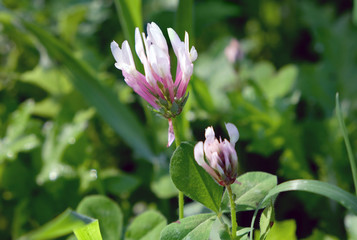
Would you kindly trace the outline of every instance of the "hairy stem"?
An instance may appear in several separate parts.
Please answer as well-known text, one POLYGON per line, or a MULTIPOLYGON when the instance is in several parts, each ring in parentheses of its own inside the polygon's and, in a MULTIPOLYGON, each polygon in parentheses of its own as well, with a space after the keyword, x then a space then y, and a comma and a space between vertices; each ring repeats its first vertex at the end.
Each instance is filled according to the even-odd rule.
POLYGON ((236 216, 235 205, 233 197, 232 190, 230 186, 231 185, 227 185, 226 187, 228 191, 229 195, 230 202, 231 214, 232 231, 232 235, 231 236, 232 240, 236 239, 237 225, 236 216))
MULTIPOLYGON (((184 195, 180 190, 178 195, 179 209, 179 219, 182 219, 184 216, 184 195)), ((181 143, 180 135, 179 134, 177 125, 176 120, 175 118, 172 118, 172 123, 175 137, 175 141, 176 147, 177 149, 181 143)))

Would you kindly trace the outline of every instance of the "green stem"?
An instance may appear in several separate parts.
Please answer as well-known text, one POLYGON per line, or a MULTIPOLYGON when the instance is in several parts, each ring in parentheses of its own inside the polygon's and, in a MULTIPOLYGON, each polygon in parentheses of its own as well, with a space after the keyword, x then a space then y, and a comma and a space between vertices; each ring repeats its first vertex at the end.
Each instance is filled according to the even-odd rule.
MULTIPOLYGON (((176 118, 171 118, 175 137, 175 140, 176 148, 180 147, 181 141, 179 133, 177 126, 176 118)), ((180 190, 178 195, 179 209, 179 219, 185 218, 184 217, 184 195, 180 190)))
POLYGON ((231 185, 227 185, 226 187, 228 191, 229 195, 230 202, 231 214, 232 230, 232 234, 231 236, 232 240, 236 239, 237 225, 236 217, 235 204, 233 198, 232 190, 230 186, 231 185))

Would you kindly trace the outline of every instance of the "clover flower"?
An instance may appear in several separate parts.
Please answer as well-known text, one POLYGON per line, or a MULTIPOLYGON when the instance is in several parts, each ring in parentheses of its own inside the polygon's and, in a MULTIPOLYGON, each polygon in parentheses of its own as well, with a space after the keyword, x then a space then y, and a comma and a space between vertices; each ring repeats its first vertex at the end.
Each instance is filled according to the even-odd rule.
POLYGON ((136 69, 131 50, 127 41, 123 41, 121 49, 114 40, 111 44, 111 51, 116 61, 115 67, 121 70, 125 81, 133 90, 147 101, 153 108, 157 112, 169 120, 168 145, 169 147, 175 138, 171 119, 180 114, 187 100, 186 90, 193 71, 193 63, 197 57, 197 50, 193 47, 189 50, 189 37, 187 31, 185 34, 185 39, 183 43, 173 29, 169 28, 168 33, 172 47, 177 58, 177 67, 175 81, 172 78, 169 52, 167 43, 160 29, 154 22, 147 24, 147 37, 143 32, 142 35, 137 27, 135 31, 135 50, 144 68, 145 76, 136 69))
POLYGON ((219 141, 215 136, 213 127, 206 128, 205 133, 205 138, 206 138, 204 142, 201 141, 196 144, 194 150, 194 155, 196 162, 208 172, 219 185, 225 186, 229 185, 235 182, 237 177, 238 165, 238 159, 237 154, 235 150, 235 144, 239 138, 239 134, 238 130, 235 125, 231 123, 227 123, 226 126, 230 139, 230 142, 226 139, 222 140, 220 137, 219 141))

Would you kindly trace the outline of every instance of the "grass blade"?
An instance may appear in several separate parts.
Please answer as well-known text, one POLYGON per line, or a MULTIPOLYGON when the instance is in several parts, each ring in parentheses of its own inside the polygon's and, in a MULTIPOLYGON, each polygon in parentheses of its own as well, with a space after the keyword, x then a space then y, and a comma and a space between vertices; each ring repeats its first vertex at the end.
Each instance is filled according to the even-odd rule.
MULTIPOLYGON (((260 205, 264 204, 267 200, 274 198, 278 194, 282 192, 293 191, 303 191, 317 194, 323 196, 327 197, 339 203, 348 209, 348 210, 357 215, 357 198, 353 195, 334 185, 328 183, 315 180, 293 180, 282 183, 270 190, 266 197, 261 201, 260 205)), ((253 234, 253 229, 254 223, 258 212, 259 206, 252 217, 250 237, 252 240, 253 234)))
POLYGON ((343 118, 339 101, 339 95, 340 94, 336 93, 336 113, 338 120, 344 139, 351 167, 352 173, 355 189, 355 193, 357 196, 357 170, 356 161, 354 158, 354 157, 350 143, 348 136, 347 131, 343 118))

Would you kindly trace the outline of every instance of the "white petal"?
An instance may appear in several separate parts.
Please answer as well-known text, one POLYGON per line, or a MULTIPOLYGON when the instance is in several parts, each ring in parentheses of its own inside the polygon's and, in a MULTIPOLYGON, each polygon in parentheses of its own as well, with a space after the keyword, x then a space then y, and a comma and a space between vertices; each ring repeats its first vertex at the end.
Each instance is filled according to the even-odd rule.
POLYGON ((234 144, 238 141, 239 137, 239 132, 237 128, 234 124, 230 123, 226 123, 228 124, 225 124, 230 138, 230 143, 234 146, 236 145, 234 144))
POLYGON ((198 164, 198 165, 202 166, 205 162, 204 157, 203 146, 203 142, 201 141, 197 143, 194 148, 194 157, 196 161, 198 164))
POLYGON ((149 37, 151 41, 151 42, 159 47, 165 51, 168 52, 168 48, 166 40, 161 30, 158 26, 158 25, 153 22, 150 25, 150 22, 147 26, 148 39, 149 37))
POLYGON ((213 142, 215 138, 215 133, 213 127, 207 127, 205 131, 205 135, 206 141, 211 142, 213 142))
POLYGON ((190 56, 191 62, 193 62, 197 59, 198 55, 196 50, 194 46, 193 45, 190 51, 190 56))
POLYGON ((140 28, 136 28, 135 31, 135 48, 136 52, 140 59, 143 64, 145 62, 144 58, 146 58, 144 48, 143 43, 139 29, 140 28))
POLYGON ((189 36, 187 32, 185 32, 185 42, 184 40, 185 44, 185 49, 188 54, 189 52, 189 36))
POLYGON ((122 56, 121 50, 118 44, 114 41, 112 41, 110 47, 111 47, 111 51, 116 61, 116 62, 120 62, 121 60, 121 54, 122 56))
POLYGON ((178 50, 181 46, 182 48, 183 43, 180 39, 176 32, 171 28, 169 28, 167 29, 170 40, 172 46, 176 56, 178 56, 178 50))
POLYGON ((169 77, 170 73, 170 63, 169 56, 161 49, 155 45, 152 45, 150 48, 150 54, 149 62, 152 67, 156 73, 158 75, 162 78, 169 77))

